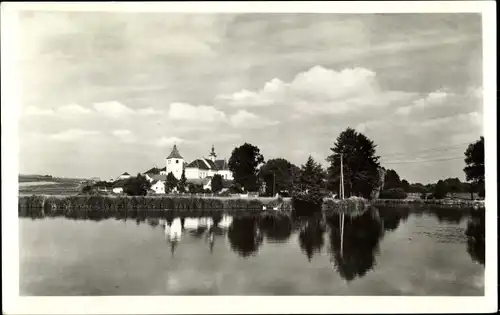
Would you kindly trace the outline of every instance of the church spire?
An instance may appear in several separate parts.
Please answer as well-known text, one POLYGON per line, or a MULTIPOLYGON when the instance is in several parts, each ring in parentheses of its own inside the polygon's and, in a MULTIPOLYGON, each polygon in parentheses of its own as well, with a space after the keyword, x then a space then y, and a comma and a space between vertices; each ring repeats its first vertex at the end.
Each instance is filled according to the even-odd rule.
POLYGON ((209 153, 209 157, 212 161, 216 161, 215 160, 217 156, 215 152, 214 145, 212 145, 211 152, 209 153))
POLYGON ((173 148, 170 154, 167 158, 168 159, 174 158, 179 159, 183 159, 178 150, 176 144, 174 144, 173 148))

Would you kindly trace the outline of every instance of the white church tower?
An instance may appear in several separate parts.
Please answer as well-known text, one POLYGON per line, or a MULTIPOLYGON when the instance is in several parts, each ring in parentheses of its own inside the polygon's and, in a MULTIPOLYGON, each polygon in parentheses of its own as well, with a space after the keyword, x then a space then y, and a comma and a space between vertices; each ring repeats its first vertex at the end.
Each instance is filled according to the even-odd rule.
POLYGON ((182 156, 180 154, 175 144, 170 154, 166 159, 166 170, 167 176, 171 171, 177 179, 180 179, 182 175, 184 164, 184 160, 182 156))

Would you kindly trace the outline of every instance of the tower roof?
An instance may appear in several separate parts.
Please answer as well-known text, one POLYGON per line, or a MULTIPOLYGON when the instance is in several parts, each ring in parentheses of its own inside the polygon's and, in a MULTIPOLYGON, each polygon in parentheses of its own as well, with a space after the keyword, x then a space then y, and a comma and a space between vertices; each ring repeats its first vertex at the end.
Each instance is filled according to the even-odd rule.
POLYGON ((180 154, 176 146, 177 145, 174 145, 172 150, 170 154, 167 158, 168 159, 175 158, 179 159, 183 159, 183 158, 180 154))
POLYGON ((212 144, 211 152, 209 154, 210 157, 216 157, 217 156, 214 149, 214 147, 212 144))

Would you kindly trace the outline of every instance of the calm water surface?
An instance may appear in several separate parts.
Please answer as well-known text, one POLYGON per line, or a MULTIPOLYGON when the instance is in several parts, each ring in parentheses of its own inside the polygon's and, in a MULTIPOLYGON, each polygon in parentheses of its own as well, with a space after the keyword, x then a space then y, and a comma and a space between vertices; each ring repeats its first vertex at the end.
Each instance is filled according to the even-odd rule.
POLYGON ((49 218, 20 218, 20 295, 435 295, 440 296, 463 295, 484 295, 484 215, 470 210, 448 209, 423 209, 371 208, 360 215, 352 216, 336 214, 323 218, 273 218, 256 215, 219 215, 211 217, 129 218, 109 218, 75 219, 61 217, 49 218))

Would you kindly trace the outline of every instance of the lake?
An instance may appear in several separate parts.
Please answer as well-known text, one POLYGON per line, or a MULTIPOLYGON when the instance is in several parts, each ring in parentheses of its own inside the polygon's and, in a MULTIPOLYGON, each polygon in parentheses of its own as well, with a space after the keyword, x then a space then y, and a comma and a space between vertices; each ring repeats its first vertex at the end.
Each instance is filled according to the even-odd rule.
POLYGON ((209 217, 191 214, 189 218, 173 215, 151 218, 58 217, 20 218, 20 294, 26 296, 99 295, 379 295, 454 296, 484 296, 484 210, 440 208, 371 208, 354 216, 335 214, 324 217, 297 218, 286 216, 270 216, 222 213, 209 217))

